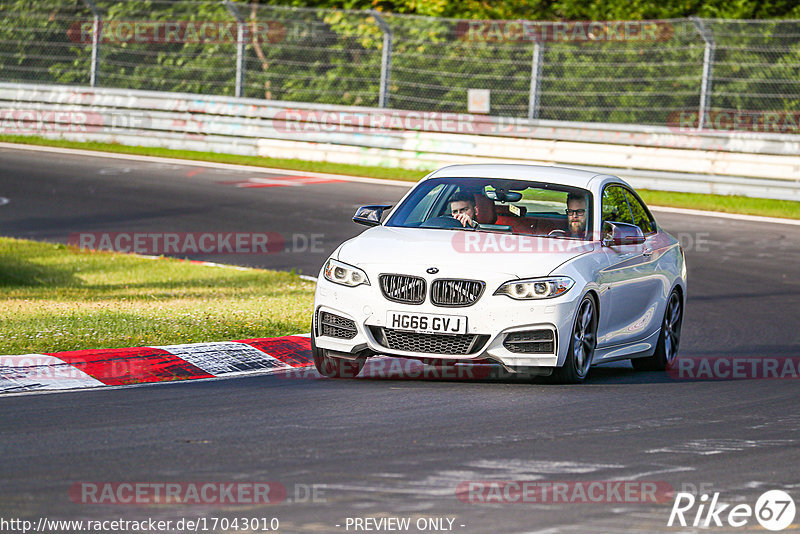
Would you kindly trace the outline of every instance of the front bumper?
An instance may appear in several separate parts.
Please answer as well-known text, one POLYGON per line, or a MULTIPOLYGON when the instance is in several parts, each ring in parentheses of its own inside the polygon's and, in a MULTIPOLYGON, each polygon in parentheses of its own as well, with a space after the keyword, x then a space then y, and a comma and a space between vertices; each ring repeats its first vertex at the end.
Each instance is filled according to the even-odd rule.
POLYGON ((429 299, 419 306, 387 301, 377 285, 352 287, 339 286, 319 276, 315 298, 313 323, 316 347, 346 354, 368 353, 435 361, 464 362, 487 360, 499 363, 507 367, 552 367, 562 365, 566 357, 577 302, 582 296, 580 288, 574 287, 564 295, 553 299, 518 301, 505 296, 492 294, 500 284, 493 281, 487 283, 486 291, 476 303, 468 307, 450 308, 432 305, 429 299), (460 339, 442 334, 421 334, 411 335, 392 329, 385 324, 388 311, 466 316, 467 320, 467 333, 460 339), (329 327, 323 328, 319 320, 322 312, 350 320, 344 332, 329 327), (530 331, 537 331, 536 353, 519 352, 526 342, 532 340, 530 331), (546 353, 540 351, 544 348, 550 348, 546 353))

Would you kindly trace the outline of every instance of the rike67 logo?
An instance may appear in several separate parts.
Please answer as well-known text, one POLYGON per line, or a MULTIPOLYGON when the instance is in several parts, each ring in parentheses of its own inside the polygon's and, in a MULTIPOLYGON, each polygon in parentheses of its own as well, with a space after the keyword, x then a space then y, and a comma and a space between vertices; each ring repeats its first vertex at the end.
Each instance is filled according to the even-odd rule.
POLYGON ((771 531, 782 531, 791 525, 795 517, 796 510, 794 501, 788 493, 780 490, 771 490, 762 494, 757 500, 754 507, 744 503, 733 505, 719 501, 720 492, 716 492, 709 498, 709 494, 704 494, 697 498, 692 493, 680 492, 675 495, 675 500, 666 526, 684 527, 688 526, 706 528, 714 526, 719 527, 726 526, 736 528, 745 527, 753 518, 765 529, 771 531))

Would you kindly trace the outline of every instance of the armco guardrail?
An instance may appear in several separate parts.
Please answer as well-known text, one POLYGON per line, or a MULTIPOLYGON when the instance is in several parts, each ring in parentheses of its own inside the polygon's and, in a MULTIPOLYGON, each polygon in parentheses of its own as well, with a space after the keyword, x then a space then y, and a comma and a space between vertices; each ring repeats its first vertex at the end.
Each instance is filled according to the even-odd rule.
POLYGON ((526 120, 465 114, 394 110, 258 100, 229 97, 66 86, 53 86, 1 83, 0 88, 0 133, 38 135, 52 138, 113 142, 127 144, 321 161, 431 169, 445 164, 488 161, 554 164, 601 169, 624 177, 637 186, 657 189, 800 200, 800 136, 746 132, 726 133, 664 127, 526 120))

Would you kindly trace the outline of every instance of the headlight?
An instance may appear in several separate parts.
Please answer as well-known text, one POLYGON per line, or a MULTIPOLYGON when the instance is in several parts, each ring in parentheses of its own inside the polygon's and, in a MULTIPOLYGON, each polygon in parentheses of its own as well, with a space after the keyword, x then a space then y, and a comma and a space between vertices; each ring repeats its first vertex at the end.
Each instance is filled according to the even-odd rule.
POLYGON ((364 271, 355 267, 338 261, 333 259, 329 259, 326 264, 324 270, 324 277, 328 280, 335 283, 352 287, 355 287, 362 284, 366 285, 370 285, 367 275, 364 271))
POLYGON ((556 297, 564 294, 574 285, 574 281, 567 277, 552 277, 546 278, 517 280, 504 283, 495 291, 494 295, 505 295, 517 300, 540 299, 544 299, 556 297))

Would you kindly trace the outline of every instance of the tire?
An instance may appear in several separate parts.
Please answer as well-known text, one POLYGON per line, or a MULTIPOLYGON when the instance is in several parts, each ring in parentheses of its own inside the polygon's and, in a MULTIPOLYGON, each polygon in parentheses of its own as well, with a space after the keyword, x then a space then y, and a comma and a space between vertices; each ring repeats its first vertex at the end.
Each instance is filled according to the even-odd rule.
POLYGON ((655 351, 651 357, 637 358, 631 360, 634 369, 638 371, 663 371, 671 368, 674 364, 678 353, 683 315, 683 304, 677 289, 672 291, 668 300, 666 309, 655 351))
POLYGON ((574 384, 583 382, 589 372, 597 340, 598 313, 594 299, 587 294, 581 301, 577 309, 570 337, 568 353, 563 366, 555 368, 551 377, 556 383, 567 383, 574 384))
POLYGON ((366 358, 361 357, 351 360, 331 356, 327 350, 316 347, 314 332, 312 332, 311 341, 311 347, 314 363, 317 371, 322 375, 329 378, 355 378, 360 372, 366 363, 366 358))

